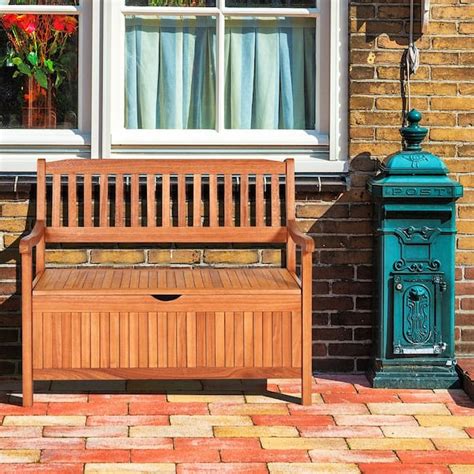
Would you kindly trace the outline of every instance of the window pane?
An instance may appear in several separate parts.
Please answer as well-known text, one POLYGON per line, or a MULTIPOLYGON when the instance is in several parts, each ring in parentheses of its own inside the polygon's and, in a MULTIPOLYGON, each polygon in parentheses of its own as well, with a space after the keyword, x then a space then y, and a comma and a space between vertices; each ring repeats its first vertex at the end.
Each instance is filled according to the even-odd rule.
POLYGON ((215 0, 126 0, 126 6, 132 6, 145 7, 149 6, 164 7, 168 6, 179 7, 214 7, 216 4, 215 0))
POLYGON ((76 17, 63 15, 32 15, 2 14, 0 18, 0 66, 0 128, 77 128, 78 100, 78 21, 76 17))
POLYGON ((216 20, 212 17, 153 17, 127 16, 126 21, 125 76, 125 128, 135 129, 215 129, 216 20))
POLYGON ((262 7, 263 8, 315 8, 315 0, 226 0, 226 6, 229 7, 256 8, 262 7))
POLYGON ((226 18, 225 43, 225 128, 240 129, 315 129, 315 20, 310 18, 264 18, 246 17, 244 18, 226 18))

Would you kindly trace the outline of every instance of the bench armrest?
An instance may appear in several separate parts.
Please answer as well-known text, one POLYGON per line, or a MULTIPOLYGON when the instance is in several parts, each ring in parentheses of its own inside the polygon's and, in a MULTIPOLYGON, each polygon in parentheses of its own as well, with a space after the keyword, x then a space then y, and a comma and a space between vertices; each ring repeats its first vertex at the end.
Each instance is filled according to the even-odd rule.
POLYGON ((315 244, 313 239, 299 230, 295 221, 290 219, 287 224, 289 236, 297 245, 301 246, 304 253, 310 253, 314 252, 315 248, 315 244))
POLYGON ((19 248, 21 254, 31 253, 33 248, 40 243, 42 239, 44 239, 45 230, 44 221, 36 221, 35 225, 30 234, 21 239, 20 243, 19 248))

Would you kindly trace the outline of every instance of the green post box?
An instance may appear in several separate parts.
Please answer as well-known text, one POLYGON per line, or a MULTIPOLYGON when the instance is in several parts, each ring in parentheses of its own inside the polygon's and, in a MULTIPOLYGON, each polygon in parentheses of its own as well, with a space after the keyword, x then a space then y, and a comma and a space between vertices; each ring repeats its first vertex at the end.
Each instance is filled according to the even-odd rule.
POLYGON ((397 388, 446 388, 458 385, 458 377, 455 369, 454 336, 455 254, 455 201, 462 196, 462 186, 447 176, 448 171, 441 159, 430 153, 422 150, 421 143, 429 130, 419 126, 421 114, 413 109, 408 115, 409 126, 400 129, 405 145, 403 150, 390 156, 381 166, 381 172, 368 184, 375 203, 377 276, 376 281, 376 303, 377 313, 375 350, 374 359, 369 375, 374 387, 397 388))

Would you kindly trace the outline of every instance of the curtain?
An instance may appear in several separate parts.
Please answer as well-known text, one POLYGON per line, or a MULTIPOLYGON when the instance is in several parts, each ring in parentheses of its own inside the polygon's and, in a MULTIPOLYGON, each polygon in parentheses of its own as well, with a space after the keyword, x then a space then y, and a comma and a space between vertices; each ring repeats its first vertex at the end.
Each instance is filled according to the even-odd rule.
MULTIPOLYGON (((227 18, 225 36, 225 127, 236 129, 314 129, 315 93, 315 23, 314 19, 294 18, 227 18)), ((215 94, 216 56, 215 19, 206 17, 149 19, 133 17, 127 20, 126 35, 126 128, 138 128, 215 129, 215 94)))

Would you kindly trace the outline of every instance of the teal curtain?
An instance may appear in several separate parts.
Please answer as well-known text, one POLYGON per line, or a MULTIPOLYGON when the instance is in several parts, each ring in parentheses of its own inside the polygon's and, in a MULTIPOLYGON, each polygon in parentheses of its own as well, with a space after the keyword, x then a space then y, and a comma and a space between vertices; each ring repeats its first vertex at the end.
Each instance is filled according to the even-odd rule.
MULTIPOLYGON (((314 19, 294 18, 227 18, 226 22, 225 41, 225 127, 236 129, 315 129, 315 23, 314 19)), ((126 128, 214 129, 215 125, 216 24, 214 19, 205 17, 149 19, 134 17, 127 20, 126 37, 126 128)))

